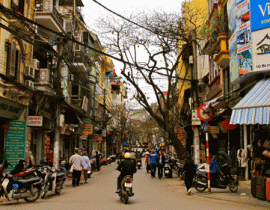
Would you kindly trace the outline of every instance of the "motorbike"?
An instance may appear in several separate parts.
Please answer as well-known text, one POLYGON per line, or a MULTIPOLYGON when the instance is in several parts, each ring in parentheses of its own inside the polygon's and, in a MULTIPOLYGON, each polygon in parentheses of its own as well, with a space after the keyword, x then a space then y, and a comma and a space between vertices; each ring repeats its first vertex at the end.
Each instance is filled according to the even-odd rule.
POLYGON ((133 187, 132 189, 132 183, 133 179, 132 176, 128 175, 124 177, 121 182, 121 188, 118 194, 120 198, 120 200, 126 204, 128 203, 129 196, 130 197, 134 196, 134 193, 132 191, 133 187))
POLYGON ((172 168, 171 164, 167 159, 165 162, 164 169, 164 173, 165 177, 170 178, 172 178, 173 174, 172 175, 173 171, 172 173, 172 168))
POLYGON ((2 176, 0 194, 1 196, 5 195, 5 196, 10 202, 11 198, 15 200, 23 199, 27 202, 34 202, 40 197, 41 191, 41 187, 43 180, 42 178, 38 176, 36 171, 36 167, 33 167, 26 169, 22 167, 18 167, 18 164, 22 166, 25 161, 20 159, 16 165, 14 170, 7 174, 5 169, 11 164, 7 163, 3 164, 2 168, 1 169, 1 178, 2 176), (16 170, 15 169, 21 168, 21 170, 20 171, 16 170))
POLYGON ((53 189, 53 182, 56 178, 56 180, 55 194, 60 194, 61 190, 62 190, 66 175, 65 172, 61 172, 60 170, 56 170, 55 168, 47 166, 43 166, 37 169, 38 173, 44 180, 42 187, 41 198, 44 198, 48 191, 52 191, 53 189))
POLYGON ((142 166, 142 160, 141 159, 137 159, 136 165, 138 168, 139 170, 142 166))
POLYGON ((177 163, 177 174, 180 179, 182 178, 180 178, 183 174, 183 172, 184 160, 179 160, 177 163))
MULTIPOLYGON (((219 176, 215 179, 211 179, 211 175, 210 174, 211 184, 211 188, 216 188, 225 189, 228 187, 231 192, 236 193, 238 189, 238 185, 236 181, 230 171, 231 167, 227 164, 224 164, 224 165, 220 167, 220 172, 219 176)), ((204 192, 208 186, 207 174, 208 173, 199 171, 195 176, 194 179, 194 185, 195 189, 199 192, 204 192)))

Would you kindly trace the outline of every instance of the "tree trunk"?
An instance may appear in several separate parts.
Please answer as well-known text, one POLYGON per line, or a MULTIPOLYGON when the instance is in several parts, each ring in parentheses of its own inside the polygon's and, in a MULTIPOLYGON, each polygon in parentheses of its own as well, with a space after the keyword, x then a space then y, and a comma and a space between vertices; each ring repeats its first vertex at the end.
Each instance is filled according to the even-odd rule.
POLYGON ((187 155, 188 155, 186 150, 183 146, 181 142, 178 138, 177 134, 172 131, 170 132, 169 133, 169 137, 172 142, 173 145, 176 151, 178 158, 183 160, 187 155))

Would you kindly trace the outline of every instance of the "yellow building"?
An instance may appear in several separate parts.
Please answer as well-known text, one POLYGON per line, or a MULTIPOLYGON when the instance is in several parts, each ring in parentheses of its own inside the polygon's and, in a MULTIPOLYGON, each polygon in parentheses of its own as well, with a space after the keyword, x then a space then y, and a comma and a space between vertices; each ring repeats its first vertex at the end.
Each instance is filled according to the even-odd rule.
MULTIPOLYGON (((1 19, 0 22, 2 25, 0 28, 0 50, 1 54, 0 69, 0 137, 0 165, 5 157, 13 166, 19 158, 25 158, 25 148, 21 147, 16 154, 12 153, 13 150, 11 146, 16 146, 8 136, 12 129, 14 129, 14 125, 19 126, 22 132, 22 136, 26 134, 27 127, 26 126, 27 114, 30 98, 33 92, 32 87, 28 85, 26 77, 34 77, 34 73, 33 69, 28 67, 33 66, 32 54, 33 56, 33 45, 32 45, 22 39, 28 38, 32 39, 36 29, 32 25, 20 20, 12 14, 19 14, 29 19, 33 20, 34 14, 35 0, 19 0, 15 1, 9 0, 0 0, 0 2, 4 8, 1 8, 0 15, 1 19), (9 149, 5 147, 5 144, 9 145, 9 149)), ((18 139, 21 145, 27 146, 25 141, 25 137, 18 139)))
MULTIPOLYGON (((187 34, 190 34, 191 30, 195 29, 197 38, 201 37, 200 28, 203 26, 207 19, 207 0, 194 0, 191 2, 182 2, 182 19, 178 22, 184 27, 187 34)), ((179 62, 178 68, 179 72, 178 74, 180 78, 178 86, 179 97, 178 102, 180 110, 183 111, 182 109, 184 100, 185 91, 191 88, 192 70, 189 64, 189 56, 192 55, 192 51, 191 46, 185 42, 181 41, 179 43, 179 53, 184 52, 179 62)), ((202 78, 207 72, 207 65, 201 64, 200 58, 198 55, 198 79, 202 78), (203 70, 205 72, 199 72, 203 70)))

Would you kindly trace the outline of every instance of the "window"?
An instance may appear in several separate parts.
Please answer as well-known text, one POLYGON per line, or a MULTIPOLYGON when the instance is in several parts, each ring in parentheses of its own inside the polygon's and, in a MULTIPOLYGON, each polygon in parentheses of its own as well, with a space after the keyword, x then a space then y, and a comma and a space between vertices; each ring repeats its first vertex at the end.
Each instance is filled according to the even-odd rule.
POLYGON ((22 14, 20 15, 24 15, 24 12, 25 0, 19 0, 18 7, 18 12, 22 14))
POLYGON ((20 77, 21 57, 21 51, 17 42, 17 41, 14 40, 10 43, 12 44, 6 43, 6 76, 14 78, 18 83, 20 81, 20 77))

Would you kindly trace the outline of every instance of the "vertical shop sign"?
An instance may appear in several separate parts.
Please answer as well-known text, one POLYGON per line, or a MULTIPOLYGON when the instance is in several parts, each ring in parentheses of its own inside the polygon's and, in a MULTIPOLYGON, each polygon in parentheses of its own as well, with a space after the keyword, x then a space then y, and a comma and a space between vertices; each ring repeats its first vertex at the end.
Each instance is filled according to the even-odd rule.
POLYGON ((17 163, 18 159, 21 158, 25 158, 25 152, 26 132, 26 122, 20 121, 11 121, 9 124, 10 128, 7 132, 5 138, 5 160, 6 160, 11 163, 11 165, 8 169, 9 171, 13 169, 17 163))

